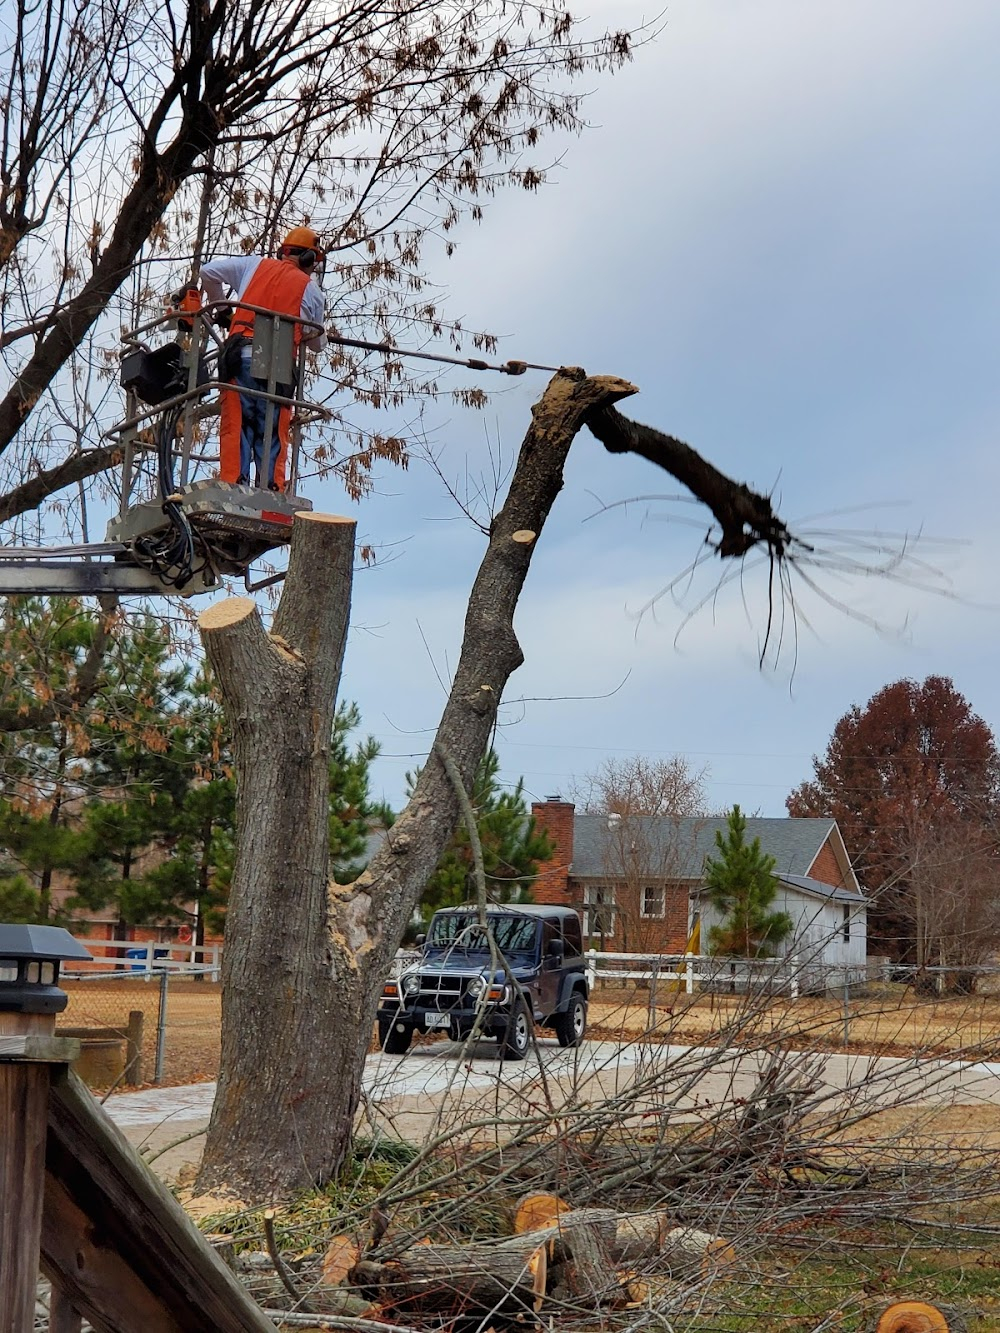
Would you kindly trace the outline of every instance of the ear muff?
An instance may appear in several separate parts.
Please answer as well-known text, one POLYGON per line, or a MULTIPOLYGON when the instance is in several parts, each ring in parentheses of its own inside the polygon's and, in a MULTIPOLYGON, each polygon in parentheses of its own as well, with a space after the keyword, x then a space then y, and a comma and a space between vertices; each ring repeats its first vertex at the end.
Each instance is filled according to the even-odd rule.
POLYGON ((315 249, 283 245, 276 253, 276 258, 281 259, 288 257, 294 257, 298 262, 300 267, 305 270, 315 267, 319 257, 315 249))

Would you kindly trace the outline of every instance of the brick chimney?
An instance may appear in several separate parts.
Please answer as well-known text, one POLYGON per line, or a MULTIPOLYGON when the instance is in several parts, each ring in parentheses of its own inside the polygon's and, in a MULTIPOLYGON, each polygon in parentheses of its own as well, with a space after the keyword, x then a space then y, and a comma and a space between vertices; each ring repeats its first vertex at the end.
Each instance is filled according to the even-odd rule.
POLYGON ((551 858, 539 865, 532 888, 532 895, 536 903, 555 905, 572 905, 569 882, 569 876, 573 856, 575 804, 561 800, 561 796, 555 795, 532 804, 531 811, 537 828, 546 832, 553 846, 551 858))

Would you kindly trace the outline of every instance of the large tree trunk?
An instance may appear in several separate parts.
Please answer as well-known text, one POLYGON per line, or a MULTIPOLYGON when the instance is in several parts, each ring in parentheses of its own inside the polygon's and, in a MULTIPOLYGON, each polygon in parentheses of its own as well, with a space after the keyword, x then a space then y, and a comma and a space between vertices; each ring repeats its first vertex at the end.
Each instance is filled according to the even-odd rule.
MULTIPOLYGON (((328 1180, 345 1159, 378 999, 385 974, 420 893, 459 819, 459 800, 438 757, 426 762, 410 801, 366 871, 351 886, 327 885, 328 748, 349 614, 354 523, 312 515, 296 518, 287 578, 271 635, 265 632, 253 603, 242 597, 214 605, 199 618, 204 647, 218 678, 233 735, 237 778, 237 849, 223 955, 222 1061, 198 1188, 226 1185, 254 1203, 328 1180)), ((450 755, 468 791, 488 744, 503 688, 522 659, 512 619, 539 534, 559 491, 570 446, 587 417, 636 391, 624 380, 564 371, 549 383, 520 451, 506 503, 492 524, 489 543, 469 600, 461 655, 434 746, 450 755)))
POLYGON ((360 1076, 353 1050, 347 1060, 344 1046, 359 1037, 349 975, 332 971, 327 925, 329 746, 350 610, 355 524, 350 520, 308 514, 297 519, 285 591, 268 635, 251 600, 239 597, 212 606, 199 618, 204 645, 220 686, 232 734, 238 783, 236 855, 223 954, 222 1059, 202 1170, 205 1180, 222 1180, 242 1194, 261 1200, 325 1177, 338 1158, 330 1150, 348 1135, 354 1102, 344 1089, 360 1076))

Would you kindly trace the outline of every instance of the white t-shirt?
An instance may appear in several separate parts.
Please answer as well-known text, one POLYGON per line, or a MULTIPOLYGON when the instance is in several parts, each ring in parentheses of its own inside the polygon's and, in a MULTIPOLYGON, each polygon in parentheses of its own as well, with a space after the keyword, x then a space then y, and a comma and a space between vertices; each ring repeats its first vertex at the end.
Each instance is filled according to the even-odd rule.
MULTIPOLYGON (((261 257, 252 255, 217 258, 203 265, 200 275, 203 288, 209 302, 225 300, 225 287, 229 288, 238 299, 242 298, 250 281, 261 261, 261 257)), ((322 325, 324 318, 324 299, 322 288, 311 278, 303 293, 300 311, 303 318, 322 325)), ((327 340, 325 332, 309 336, 303 336, 303 342, 309 350, 318 351, 326 346, 327 340)))

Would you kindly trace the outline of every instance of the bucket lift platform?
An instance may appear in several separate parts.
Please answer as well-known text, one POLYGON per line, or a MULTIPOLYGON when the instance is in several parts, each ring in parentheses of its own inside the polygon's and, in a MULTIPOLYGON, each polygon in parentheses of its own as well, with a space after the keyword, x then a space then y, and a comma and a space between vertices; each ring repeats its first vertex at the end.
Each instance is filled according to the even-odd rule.
MULTIPOLYGON (((271 550, 289 542, 291 525, 296 514, 312 511, 312 503, 306 498, 205 478, 175 493, 177 505, 195 533, 203 539, 212 556, 211 565, 216 574, 245 575, 250 564, 271 550)), ((166 538, 171 527, 162 503, 147 501, 130 506, 123 515, 109 522, 106 535, 109 542, 119 544, 137 560, 143 540, 166 538)), ((215 584, 211 581, 204 586, 206 591, 215 584)))
POLYGON ((241 307, 254 313, 250 371, 266 387, 239 391, 264 401, 264 438, 269 440, 281 409, 291 408, 285 490, 267 489, 267 478, 258 476, 254 487, 204 475, 206 462, 216 472, 216 455, 206 446, 218 393, 236 392, 222 367, 228 346, 213 323, 224 303, 201 307, 193 290, 191 303, 124 335, 121 380, 126 392, 126 419, 111 431, 124 443, 120 514, 108 524, 107 539, 126 547, 125 559, 153 573, 167 589, 187 595, 216 587, 222 575, 243 575, 250 589, 249 566, 266 553, 289 542, 294 514, 312 510, 311 502, 296 493, 303 426, 326 415, 321 407, 297 396, 296 387, 304 382, 304 339, 322 329, 318 325, 245 304, 241 307), (166 324, 178 326, 175 340, 150 349, 143 339, 166 324), (302 326, 303 339, 296 340, 296 325, 302 326))
POLYGON ((321 326, 242 304, 255 314, 251 369, 266 388, 239 391, 265 401, 265 439, 281 408, 291 408, 285 490, 278 492, 265 486, 228 483, 217 478, 218 452, 212 437, 219 393, 235 392, 229 380, 220 378, 219 360, 226 344, 212 321, 224 303, 202 307, 195 301, 122 335, 121 383, 126 393, 126 415, 106 436, 121 441, 123 456, 118 514, 108 523, 105 543, 74 546, 0 548, 0 595, 22 593, 50 594, 195 595, 217 589, 223 576, 243 576, 249 591, 280 579, 280 574, 251 582, 250 566, 266 554, 289 543, 295 514, 312 511, 312 502, 296 493, 303 427, 328 415, 322 407, 297 396, 296 386, 304 383, 304 345, 296 346, 295 325, 300 323, 307 338, 321 326), (170 332, 174 338, 151 347, 145 339, 170 332))

